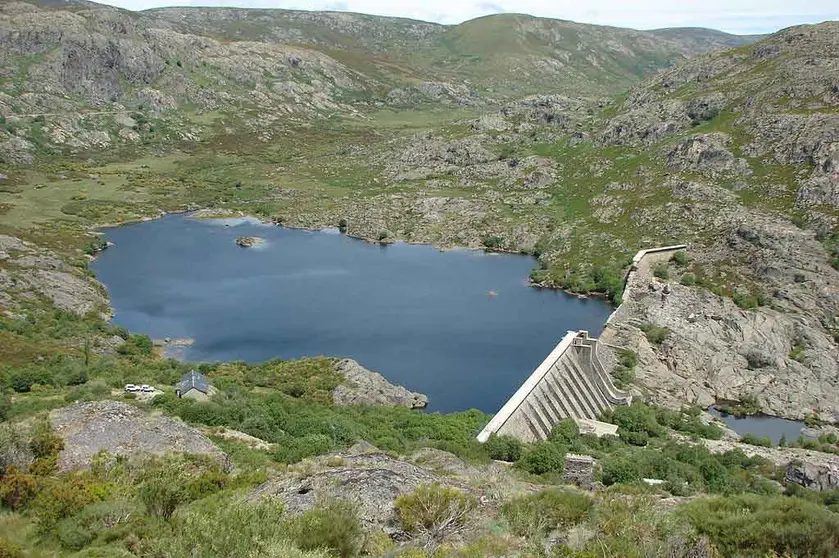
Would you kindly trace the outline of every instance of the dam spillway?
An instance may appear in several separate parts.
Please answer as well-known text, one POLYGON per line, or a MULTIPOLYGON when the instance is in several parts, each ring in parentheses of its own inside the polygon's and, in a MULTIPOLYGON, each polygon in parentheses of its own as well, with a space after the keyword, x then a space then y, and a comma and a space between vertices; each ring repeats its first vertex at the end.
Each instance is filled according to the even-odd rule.
POLYGON ((532 442, 547 439, 554 425, 562 419, 571 418, 580 426, 581 433, 614 434, 617 426, 599 422, 598 417, 605 411, 620 405, 630 405, 632 397, 629 393, 616 388, 597 354, 599 340, 589 337, 586 331, 569 331, 551 352, 479 434, 478 441, 485 442, 492 434, 512 436, 526 442, 532 442))

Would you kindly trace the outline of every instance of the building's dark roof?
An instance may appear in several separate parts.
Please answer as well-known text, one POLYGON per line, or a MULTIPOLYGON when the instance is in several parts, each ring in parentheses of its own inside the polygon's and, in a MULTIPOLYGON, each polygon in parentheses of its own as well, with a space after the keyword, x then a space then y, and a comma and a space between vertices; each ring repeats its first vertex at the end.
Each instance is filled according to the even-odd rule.
POLYGON ((176 387, 180 390, 180 393, 185 393, 191 389, 195 389, 206 394, 209 392, 210 388, 209 382, 205 376, 192 369, 189 373, 183 375, 176 387))

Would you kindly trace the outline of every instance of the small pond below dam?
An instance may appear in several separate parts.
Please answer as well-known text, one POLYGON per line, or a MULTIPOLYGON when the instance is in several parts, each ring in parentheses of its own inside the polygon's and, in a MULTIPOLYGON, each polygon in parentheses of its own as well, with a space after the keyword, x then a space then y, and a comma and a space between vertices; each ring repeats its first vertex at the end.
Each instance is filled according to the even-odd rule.
POLYGON ((528 287, 528 276, 536 261, 526 256, 490 254, 469 250, 443 251, 424 245, 366 243, 331 231, 312 232, 265 225, 249 219, 200 220, 184 215, 170 215, 161 219, 108 229, 104 237, 115 245, 102 253, 91 266, 110 294, 115 323, 155 338, 189 338, 195 342, 184 349, 183 358, 193 361, 242 360, 256 362, 278 357, 288 359, 321 355, 353 358, 369 369, 382 373, 388 380, 429 396, 431 410, 446 412, 476 408, 494 414, 569 330, 587 330, 594 336, 599 335, 612 308, 602 300, 577 298, 558 291, 528 287), (265 244, 243 249, 235 241, 242 236, 261 237, 265 244))
POLYGON ((773 445, 777 445, 782 436, 790 443, 799 439, 805 426, 804 421, 796 421, 770 416, 759 416, 737 417, 725 414, 712 407, 707 412, 723 421, 726 426, 741 436, 748 433, 760 437, 767 437, 771 440, 773 445))

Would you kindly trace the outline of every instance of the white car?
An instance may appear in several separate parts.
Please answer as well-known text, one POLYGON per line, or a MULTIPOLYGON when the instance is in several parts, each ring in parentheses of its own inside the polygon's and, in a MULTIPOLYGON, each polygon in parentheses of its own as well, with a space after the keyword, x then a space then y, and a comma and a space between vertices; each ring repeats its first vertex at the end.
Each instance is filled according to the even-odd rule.
POLYGON ((140 391, 149 393, 154 391, 154 387, 149 385, 144 384, 140 387, 140 391))
POLYGON ((141 389, 137 386, 133 384, 126 384, 124 388, 126 392, 135 392, 141 389))

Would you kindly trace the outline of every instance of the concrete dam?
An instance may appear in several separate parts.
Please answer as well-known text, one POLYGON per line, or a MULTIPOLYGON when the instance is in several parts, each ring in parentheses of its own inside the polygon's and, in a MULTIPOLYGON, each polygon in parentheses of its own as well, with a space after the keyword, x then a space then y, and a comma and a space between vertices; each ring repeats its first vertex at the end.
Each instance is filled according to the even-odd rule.
POLYGON ((562 419, 571 418, 579 425, 581 432, 599 435, 616 433, 617 426, 597 421, 601 413, 618 405, 627 405, 631 403, 631 394, 616 388, 597 354, 598 340, 590 337, 586 331, 569 331, 552 351, 479 434, 477 439, 483 443, 493 434, 512 436, 526 442, 533 442, 547 439, 554 425, 562 419))

